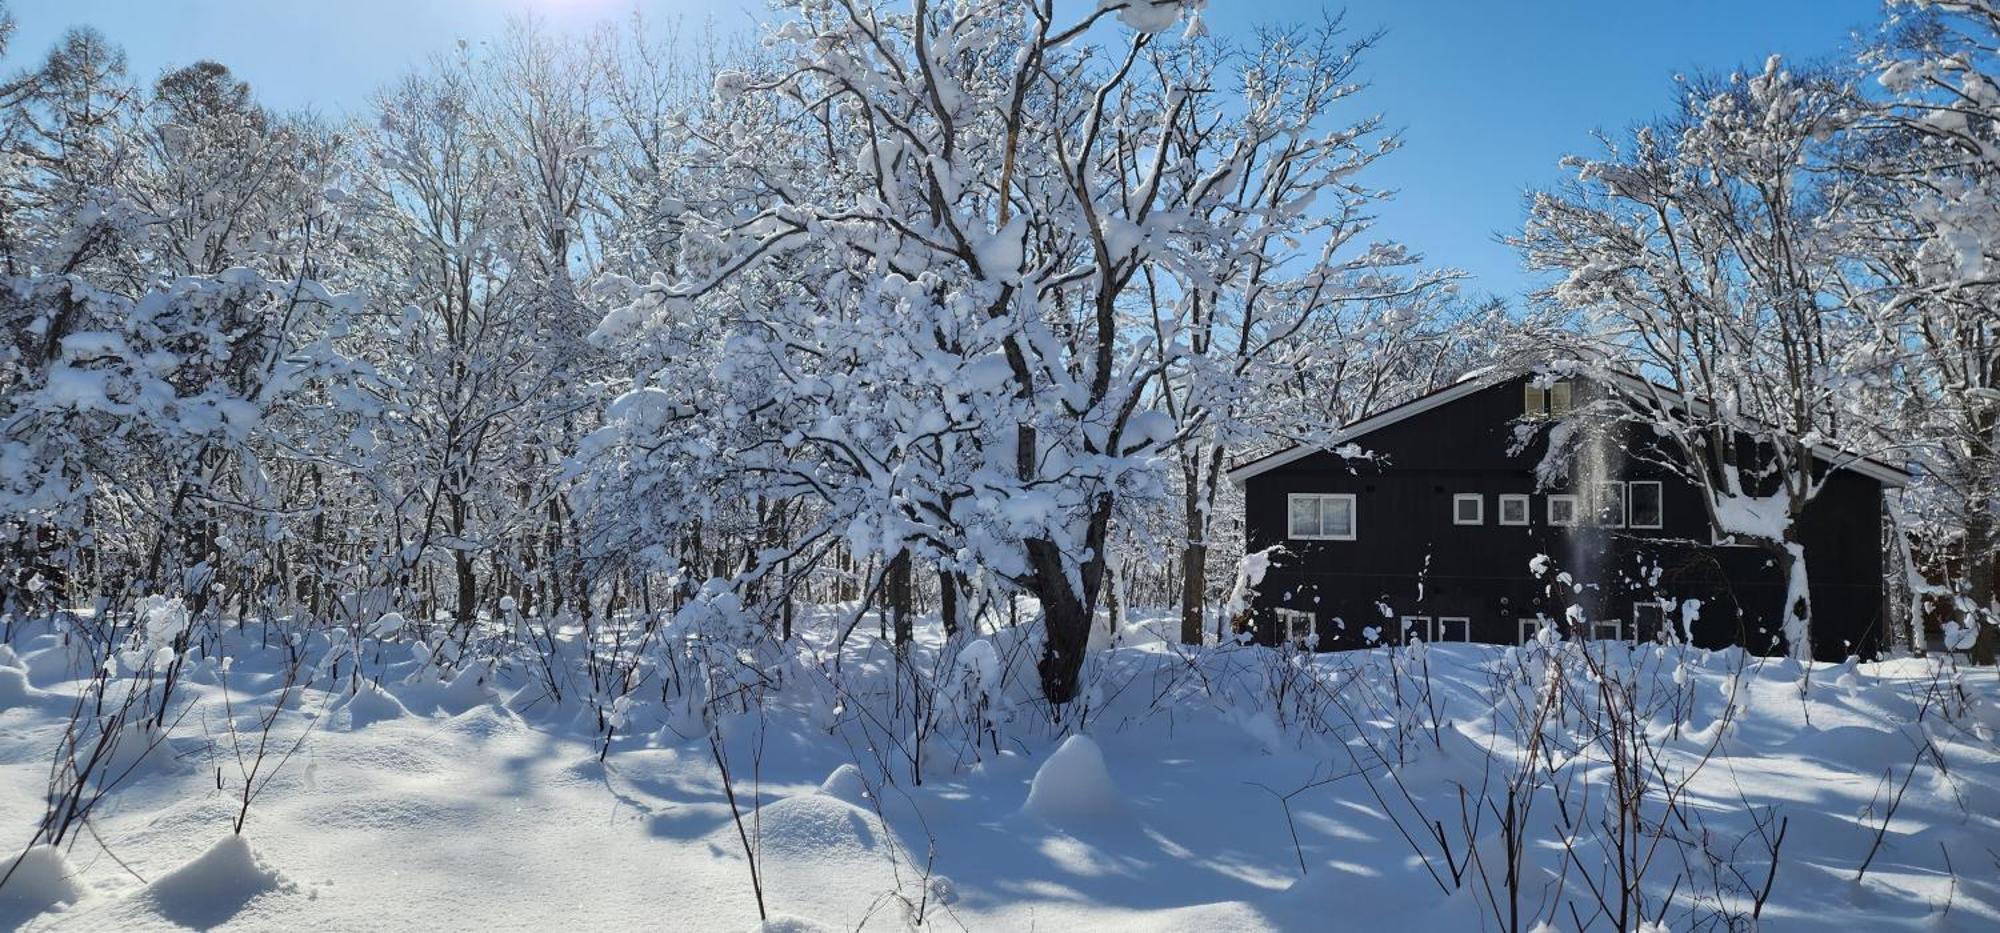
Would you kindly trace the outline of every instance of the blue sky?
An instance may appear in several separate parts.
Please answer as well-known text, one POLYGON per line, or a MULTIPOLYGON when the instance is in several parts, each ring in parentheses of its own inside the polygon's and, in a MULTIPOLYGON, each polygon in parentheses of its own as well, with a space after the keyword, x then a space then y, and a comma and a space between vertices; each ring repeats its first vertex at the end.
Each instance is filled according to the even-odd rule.
MULTIPOLYGON (((1402 192, 1382 213, 1378 233, 1422 251, 1430 262, 1472 272, 1471 290, 1514 296, 1530 284, 1513 252, 1492 239, 1520 226, 1523 192, 1561 179, 1556 162, 1565 153, 1592 150, 1592 129, 1620 129, 1666 108, 1673 96, 1673 74, 1759 64, 1772 52, 1800 61, 1838 55, 1880 19, 1880 0, 1361 0, 1346 3, 1350 28, 1389 30, 1362 72, 1372 85, 1359 106, 1384 113, 1404 134, 1407 147, 1378 166, 1369 182, 1402 192)), ((11 0, 19 27, 8 63, 17 68, 33 62, 68 24, 93 24, 127 49, 135 75, 148 78, 168 66, 205 58, 221 61, 253 85, 262 101, 281 110, 307 106, 335 116, 362 108, 373 89, 461 38, 475 40, 496 33, 510 15, 533 11, 566 28, 578 28, 631 11, 631 0, 11 0)), ((1205 20, 1217 32, 1236 33, 1255 23, 1318 15, 1318 5, 1280 0, 1212 0, 1205 20)), ((749 29, 760 5, 742 0, 638 0, 648 17, 714 17, 723 29, 749 29)))

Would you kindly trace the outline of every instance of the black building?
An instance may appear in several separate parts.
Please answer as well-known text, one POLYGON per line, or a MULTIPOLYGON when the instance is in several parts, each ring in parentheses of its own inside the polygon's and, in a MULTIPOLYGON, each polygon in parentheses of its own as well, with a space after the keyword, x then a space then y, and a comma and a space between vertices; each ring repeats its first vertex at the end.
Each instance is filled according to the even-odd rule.
MULTIPOLYGON (((1302 445, 1241 464, 1229 476, 1244 489, 1248 551, 1283 545, 1258 587, 1249 620, 1260 642, 1303 641, 1316 634, 1319 650, 1355 648, 1406 640, 1520 643, 1547 623, 1572 636, 1634 640, 1653 639, 1662 626, 1704 648, 1739 644, 1764 654, 1784 650, 1781 619, 1787 581, 1770 553, 1755 545, 1715 543, 1699 487, 1663 465, 1656 448, 1633 448, 1642 440, 1599 442, 1592 469, 1571 468, 1566 477, 1538 483, 1537 472, 1555 426, 1582 422, 1573 409, 1608 396, 1585 380, 1520 377, 1473 379, 1376 414, 1342 430, 1333 446, 1347 457, 1302 445)), ((1902 486, 1907 474, 1879 462, 1825 450, 1817 464, 1829 474, 1797 526, 1806 553, 1815 655, 1826 660, 1879 654, 1888 630, 1883 578, 1884 488, 1902 486)))

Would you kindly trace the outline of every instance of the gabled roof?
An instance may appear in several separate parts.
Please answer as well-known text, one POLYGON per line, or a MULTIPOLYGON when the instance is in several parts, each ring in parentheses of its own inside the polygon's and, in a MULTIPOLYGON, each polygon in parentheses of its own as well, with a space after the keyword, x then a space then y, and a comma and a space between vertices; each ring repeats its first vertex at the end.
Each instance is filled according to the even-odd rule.
MULTIPOLYGON (((1496 376, 1490 372, 1481 372, 1449 386, 1388 408, 1343 427, 1324 445, 1296 444, 1236 465, 1226 473, 1230 481, 1239 485, 1250 478, 1339 445, 1482 391, 1517 379, 1520 375, 1496 376)), ((1838 468, 1849 470, 1895 488, 1905 487, 1911 476, 1906 470, 1881 461, 1824 444, 1815 444, 1812 449, 1816 457, 1838 468)), ((1628 389, 1654 394, 1673 405, 1687 405, 1687 400, 1677 391, 1628 374, 1614 372, 1609 374, 1628 389)), ((1693 407, 1703 410, 1707 403, 1697 401, 1693 407)))

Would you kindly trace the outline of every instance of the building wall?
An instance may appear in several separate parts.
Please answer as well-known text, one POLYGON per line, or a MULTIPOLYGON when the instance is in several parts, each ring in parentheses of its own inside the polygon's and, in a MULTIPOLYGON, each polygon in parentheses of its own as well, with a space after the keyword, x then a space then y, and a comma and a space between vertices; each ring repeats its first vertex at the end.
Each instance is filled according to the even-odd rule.
MULTIPOLYGON (((1252 619, 1262 641, 1282 638, 1273 608, 1312 612, 1321 649, 1352 648, 1399 640, 1405 616, 1468 618, 1473 641, 1515 643, 1523 620, 1561 620, 1575 602, 1589 619, 1622 619, 1631 635, 1636 602, 1699 599, 1703 606, 1691 629, 1696 644, 1713 647, 1739 643, 1760 651, 1782 650, 1780 615, 1786 583, 1768 553, 1754 546, 1714 546, 1698 489, 1649 462, 1620 455, 1624 445, 1608 443, 1603 471, 1609 478, 1662 481, 1665 527, 1655 530, 1550 525, 1547 498, 1574 490, 1562 485, 1538 491, 1535 470, 1546 448, 1545 433, 1521 427, 1522 385, 1517 381, 1489 388, 1356 439, 1374 458, 1360 461, 1317 452, 1246 480, 1247 548, 1286 547, 1260 585, 1252 619), (1356 541, 1297 541, 1286 539, 1289 493, 1347 493, 1356 496, 1356 541), (1530 494, 1530 525, 1498 525, 1499 494, 1530 494), (1454 494, 1479 493, 1485 502, 1482 525, 1453 524, 1454 494), (1538 578, 1530 564, 1544 554, 1547 570, 1538 578)), ((1883 620, 1880 486, 1856 473, 1834 475, 1801 524, 1814 606, 1816 652, 1829 659, 1877 651, 1883 620)))

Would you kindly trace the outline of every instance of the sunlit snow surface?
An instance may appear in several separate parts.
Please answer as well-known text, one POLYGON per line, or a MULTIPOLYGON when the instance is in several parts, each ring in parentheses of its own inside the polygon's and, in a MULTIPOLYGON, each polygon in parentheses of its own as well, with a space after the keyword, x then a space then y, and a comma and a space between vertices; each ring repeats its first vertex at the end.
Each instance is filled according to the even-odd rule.
MULTIPOLYGON (((1305 658, 1236 646, 1183 656, 1138 625, 1094 660, 1084 740, 1054 727, 1031 701, 1032 654, 1004 631, 974 653, 978 676, 939 679, 996 707, 977 747, 949 728, 923 743, 922 784, 912 781, 909 728, 895 722, 890 657, 865 624, 850 643, 835 696, 822 650, 789 659, 762 716, 733 715, 722 725, 747 833, 758 842, 771 929, 897 929, 919 916, 935 929, 1500 929, 1474 860, 1504 860, 1499 823, 1489 811, 1465 845, 1460 788, 1501 794, 1522 752, 1512 699, 1547 697, 1550 663, 1539 651, 1459 645, 1305 658), (1443 852, 1412 807, 1443 823, 1453 852, 1443 852), (1010 679, 999 692, 980 685, 1004 665, 1010 679)), ((241 839, 230 839, 241 784, 222 696, 246 728, 275 695, 281 650, 261 650, 257 626, 231 635, 231 669, 192 663, 178 726, 109 798, 80 839, 62 850, 35 849, 0 896, 0 928, 57 929, 758 929, 741 837, 698 722, 660 702, 657 683, 637 690, 601 763, 596 713, 550 699, 518 662, 438 678, 396 643, 363 662, 370 686, 333 691, 330 671, 278 720, 276 746, 311 732, 252 807, 241 839)), ((1967 670, 1956 681, 1931 660, 1811 668, 1727 652, 1591 645, 1595 662, 1659 701, 1643 727, 1663 774, 1685 775, 1710 751, 1672 815, 1656 799, 1641 807, 1642 827, 1670 816, 1673 835, 1735 854, 1719 880, 1666 844, 1642 886, 1655 908, 1677 883, 1666 926, 1713 928, 1717 917, 1745 913, 1769 866, 1755 826, 1786 829, 1774 885, 1759 919, 1768 927, 1988 929, 1999 923, 2000 757, 1993 744, 1995 675, 1967 670)), ((12 860, 40 820, 51 755, 78 688, 59 637, 33 623, 0 656, 0 827, 12 860)), ((1564 851, 1553 789, 1541 789, 1524 846, 1522 911, 1568 930, 1596 904, 1581 875, 1606 868, 1599 842, 1564 851)), ((1576 798, 1600 802, 1610 785, 1583 703, 1541 733, 1576 798)), ((1579 648, 1562 647, 1576 697, 1597 695, 1579 648)), ((927 672, 942 646, 931 640, 912 654, 927 672)), ((833 624, 801 622, 817 639, 833 624)))

